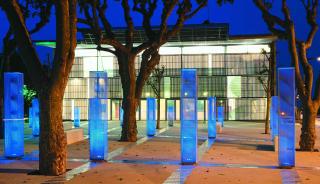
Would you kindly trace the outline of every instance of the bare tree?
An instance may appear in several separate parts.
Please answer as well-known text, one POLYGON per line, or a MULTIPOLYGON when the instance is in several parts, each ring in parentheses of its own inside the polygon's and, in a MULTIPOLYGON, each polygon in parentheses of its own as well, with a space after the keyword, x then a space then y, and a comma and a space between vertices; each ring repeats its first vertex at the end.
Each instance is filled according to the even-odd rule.
POLYGON ((269 119, 270 115, 270 112, 271 97, 272 89, 271 83, 272 75, 272 71, 270 67, 272 66, 272 57, 268 55, 268 53, 264 50, 262 50, 262 53, 267 60, 268 62, 268 66, 264 63, 263 62, 262 69, 263 70, 258 71, 257 74, 258 75, 257 77, 259 81, 261 84, 262 85, 267 97, 267 106, 265 124, 265 134, 269 134, 270 123, 269 119), (267 76, 267 77, 264 76, 268 75, 267 76))
POLYGON ((50 0, 32 1, 28 1, 36 7, 43 6, 47 8, 48 13, 54 5, 56 20, 56 46, 54 59, 52 69, 48 71, 41 63, 38 54, 35 49, 30 36, 34 30, 40 29, 43 22, 46 16, 50 15, 45 13, 41 14, 41 21, 37 24, 35 28, 30 30, 26 24, 25 17, 18 0, 7 0, 5 1, 0 1, 0 6, 6 14, 20 54, 27 69, 29 75, 36 90, 39 95, 41 112, 40 115, 39 168, 41 174, 52 175, 60 175, 66 171, 66 140, 63 127, 62 118, 62 102, 65 88, 67 84, 68 78, 74 59, 74 52, 76 45, 76 25, 77 21, 76 12, 77 0, 58 0, 54 1, 50 0))
POLYGON ((314 147, 316 138, 315 123, 316 117, 320 104, 320 75, 314 76, 313 69, 307 56, 308 49, 310 49, 314 38, 318 30, 317 17, 317 13, 319 6, 319 0, 301 0, 301 5, 304 9, 306 14, 306 21, 309 25, 310 29, 305 40, 297 37, 294 20, 291 17, 290 11, 286 0, 282 0, 282 11, 283 17, 270 13, 270 3, 265 4, 264 0, 252 0, 262 13, 263 18, 271 32, 276 35, 281 39, 287 40, 292 61, 295 68, 296 84, 303 108, 303 120, 299 145, 301 150, 306 151, 315 151, 314 147), (314 96, 311 92, 314 87, 315 91, 314 96), (314 84, 314 80, 317 80, 315 87, 314 84), (300 71, 302 66, 302 72, 300 71))
MULTIPOLYGON (((109 21, 111 17, 106 17, 107 4, 108 0, 82 0, 80 4, 83 13, 86 18, 77 20, 82 23, 87 25, 95 36, 98 49, 112 53, 117 57, 123 92, 123 97, 122 106, 124 110, 124 118, 121 137, 122 141, 137 141, 136 111, 142 94, 143 87, 155 67, 159 63, 160 57, 159 52, 159 48, 168 41, 168 39, 177 34, 181 29, 186 21, 191 18, 202 8, 207 5, 207 0, 197 0, 196 2, 188 0, 174 0, 170 1, 146 0, 134 0, 131 7, 128 0, 122 0, 121 3, 126 24, 126 38, 125 43, 121 43, 117 37, 109 21), (135 47, 134 45, 134 33, 135 29, 134 22, 131 15, 132 11, 136 12, 141 14, 143 18, 142 23, 147 39, 135 47), (162 3, 161 12, 160 25, 156 28, 152 26, 151 20, 160 2, 162 3), (142 52, 141 66, 138 74, 136 74, 135 65, 136 56, 142 52), (177 13, 177 18, 173 26, 168 26, 168 19, 173 12, 177 13), (102 44, 107 44, 113 48, 102 47, 102 44), (101 24, 103 28, 99 28, 101 24)), ((223 0, 217 1, 222 4, 223 0)))
POLYGON ((161 114, 160 107, 161 89, 161 82, 164 76, 164 74, 165 68, 163 64, 161 68, 157 67, 154 69, 151 75, 147 81, 147 83, 152 89, 156 96, 157 100, 157 123, 156 128, 159 129, 160 129, 160 112, 161 114))

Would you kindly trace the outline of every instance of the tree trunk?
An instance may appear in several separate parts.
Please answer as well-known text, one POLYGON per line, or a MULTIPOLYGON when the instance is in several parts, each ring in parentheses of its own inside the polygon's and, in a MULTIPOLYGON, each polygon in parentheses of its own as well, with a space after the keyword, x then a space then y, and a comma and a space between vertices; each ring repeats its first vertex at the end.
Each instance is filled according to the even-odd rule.
POLYGON ((123 98, 122 105, 124 112, 122 130, 121 137, 121 141, 125 141, 134 142, 137 140, 137 134, 136 111, 139 103, 140 97, 137 98, 135 93, 136 87, 136 80, 135 63, 135 59, 136 55, 128 55, 124 53, 118 53, 117 56, 118 61, 119 65, 119 72, 120 74, 123 91, 123 98))
POLYGON ((300 140, 299 144, 302 151, 312 151, 316 150, 314 148, 316 138, 315 123, 317 115, 317 108, 310 104, 306 105, 304 105, 303 109, 303 121, 301 131, 300 140))
POLYGON ((137 102, 140 101, 134 98, 135 97, 129 98, 131 97, 127 97, 123 99, 122 106, 124 110, 123 124, 122 128, 121 141, 126 141, 133 142, 137 141, 137 129, 136 116, 137 102))
POLYGON ((159 91, 159 95, 157 95, 157 122, 156 129, 160 129, 160 89, 159 91))
POLYGON ((266 113, 265 126, 265 134, 269 134, 270 133, 269 129, 270 127, 270 123, 269 119, 270 115, 270 111, 271 97, 271 93, 270 89, 267 93, 267 109, 266 113))
POLYGON ((40 134, 39 151, 40 149, 39 158, 39 170, 41 174, 50 175, 60 175, 66 172, 66 146, 67 144, 62 121, 62 103, 64 91, 58 87, 54 88, 50 89, 52 90, 44 89, 40 94, 40 130, 40 134))

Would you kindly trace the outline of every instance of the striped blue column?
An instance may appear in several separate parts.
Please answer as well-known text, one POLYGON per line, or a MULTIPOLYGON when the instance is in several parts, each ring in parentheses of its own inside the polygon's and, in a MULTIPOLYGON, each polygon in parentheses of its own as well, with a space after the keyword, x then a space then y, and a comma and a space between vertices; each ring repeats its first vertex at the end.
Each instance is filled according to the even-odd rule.
POLYGON ((156 99, 154 98, 147 98, 147 125, 146 127, 147 131, 147 135, 150 136, 154 136, 156 132, 156 99))
POLYGON ((28 124, 29 122, 29 128, 32 128, 33 120, 33 112, 32 103, 30 108, 29 106, 29 119, 28 124))
POLYGON ((270 117, 270 122, 271 136, 273 141, 276 139, 274 139, 277 135, 278 137, 278 96, 272 96, 271 99, 270 117))
POLYGON ((123 120, 124 112, 121 106, 120 108, 120 125, 122 128, 123 124, 123 120))
POLYGON ((23 88, 24 78, 22 73, 12 72, 13 73, 4 73, 4 125, 5 131, 4 138, 4 156, 9 158, 13 158, 22 157, 24 154, 24 111, 23 88))
POLYGON ((167 103, 167 116, 168 124, 169 126, 173 126, 174 121, 175 117, 174 101, 172 100, 168 100, 167 103))
POLYGON ((40 124, 39 113, 39 100, 36 98, 35 97, 32 101, 32 123, 33 121, 32 126, 32 135, 35 136, 39 136, 40 125, 39 122, 40 124))
POLYGON ((209 97, 208 100, 208 137, 211 138, 216 138, 216 97, 209 97))
POLYGON ((75 128, 79 128, 80 126, 80 119, 81 119, 80 115, 81 111, 80 112, 80 107, 75 107, 74 110, 74 126, 75 128))
POLYGON ((106 160, 108 156, 108 132, 107 134, 108 127, 108 123, 107 119, 108 117, 107 112, 108 114, 107 107, 108 103, 107 102, 107 72, 90 72, 90 84, 91 90, 89 102, 89 128, 90 158, 92 160, 106 160))
POLYGON ((181 126, 180 130, 181 136, 180 140, 181 144, 181 164, 195 164, 197 161, 197 131, 198 127, 197 110, 197 74, 196 69, 182 69, 181 74, 181 98, 180 102, 181 102, 180 114, 181 126))
POLYGON ((294 68, 278 68, 278 88, 279 104, 278 108, 279 116, 279 139, 278 158, 280 167, 295 167, 295 72, 294 68))
POLYGON ((220 122, 222 127, 224 127, 224 107, 223 106, 219 106, 218 108, 217 106, 217 116, 218 122, 220 122))

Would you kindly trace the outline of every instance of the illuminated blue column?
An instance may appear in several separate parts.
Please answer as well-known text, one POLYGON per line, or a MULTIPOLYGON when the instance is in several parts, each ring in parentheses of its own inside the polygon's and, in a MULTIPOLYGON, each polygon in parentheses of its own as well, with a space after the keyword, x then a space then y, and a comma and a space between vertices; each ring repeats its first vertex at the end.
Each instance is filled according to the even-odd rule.
POLYGON ((80 116, 81 110, 80 112, 80 107, 75 107, 74 110, 74 126, 75 128, 79 128, 80 126, 80 116))
POLYGON ((219 106, 218 108, 217 106, 217 116, 218 122, 220 122, 222 127, 224 127, 224 107, 223 106, 219 106))
POLYGON ((90 78, 91 76, 90 85, 92 88, 90 93, 92 98, 89 99, 89 130, 90 134, 89 138, 90 148, 90 160, 106 160, 108 156, 108 136, 107 134, 108 124, 107 117, 108 119, 107 110, 107 72, 90 72, 90 78))
POLYGON ((30 108, 29 106, 29 128, 32 128, 33 120, 33 113, 32 115, 33 111, 32 104, 30 108))
POLYGON ((37 98, 34 98, 32 101, 32 135, 35 136, 39 136, 39 131, 40 127, 39 122, 39 102, 37 98))
POLYGON ((122 128, 123 122, 123 120, 124 112, 121 106, 120 109, 120 124, 122 128))
POLYGON ((14 158, 21 157, 24 155, 24 112, 23 106, 24 108, 23 93, 23 85, 24 79, 22 73, 4 73, 4 125, 5 131, 4 129, 5 134, 4 139, 4 157, 14 158))
POLYGON ((271 99, 270 117, 270 122, 271 136, 273 141, 276 139, 274 139, 277 135, 278 137, 278 96, 272 96, 271 99))
POLYGON ((107 99, 106 99, 93 98, 89 99, 89 117, 90 145, 90 159, 93 160, 103 160, 107 159, 108 151, 108 142, 107 131, 108 127, 107 120, 107 99))
POLYGON ((172 127, 173 125, 175 115, 174 106, 174 101, 172 100, 168 100, 167 103, 167 115, 168 125, 172 127))
POLYGON ((90 98, 96 98, 107 99, 107 74, 106 72, 94 71, 90 71, 90 82, 89 88, 90 86, 89 93, 90 98))
POLYGON ((208 137, 211 138, 216 138, 216 97, 209 97, 208 100, 208 137))
POLYGON ((278 151, 279 167, 295 167, 295 79, 294 68, 278 68, 278 97, 279 102, 278 106, 279 118, 279 146, 278 151))
POLYGON ((154 98, 147 98, 147 129, 147 135, 150 136, 154 136, 156 132, 156 99, 154 98))
POLYGON ((180 128, 181 138, 181 160, 182 164, 195 164, 197 161, 197 130, 198 126, 197 115, 197 74, 196 69, 182 69, 181 74, 181 101, 180 116, 181 124, 180 128))

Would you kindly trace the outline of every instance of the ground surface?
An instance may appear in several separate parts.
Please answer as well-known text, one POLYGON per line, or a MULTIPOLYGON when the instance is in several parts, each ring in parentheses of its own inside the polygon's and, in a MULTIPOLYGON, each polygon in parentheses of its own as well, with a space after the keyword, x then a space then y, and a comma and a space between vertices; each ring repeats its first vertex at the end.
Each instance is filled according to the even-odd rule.
MULTIPOLYGON (((178 122, 174 127, 167 127, 166 122, 162 122, 162 128, 154 138, 145 137, 145 122, 138 122, 139 138, 137 143, 117 142, 120 137, 120 129, 119 122, 109 122, 109 153, 108 162, 89 162, 89 146, 88 139, 68 146, 68 171, 65 175, 57 177, 32 175, 27 174, 38 168, 38 153, 37 149, 38 139, 30 136, 30 131, 26 126, 25 145, 25 157, 20 160, 9 160, 0 156, 0 184, 5 183, 106 183, 195 183, 273 183, 283 183, 287 184, 294 183, 320 183, 320 153, 296 152, 296 167, 292 169, 278 169, 277 152, 273 152, 273 146, 269 135, 263 134, 263 124, 252 122, 226 122, 222 133, 213 141, 207 139, 207 133, 206 124, 199 122, 198 138, 198 153, 199 161, 197 165, 180 165, 180 130, 178 122)), ((296 129, 297 141, 301 126, 297 125, 296 129)), ((68 130, 72 127, 70 123, 66 122, 64 127, 68 130)), ((317 126, 317 135, 320 135, 320 120, 317 126)), ((83 122, 82 126, 87 134, 87 123, 83 122)), ((3 141, 1 141, 0 155, 3 155, 3 141)), ((316 147, 320 149, 320 139, 318 137, 316 147)))

